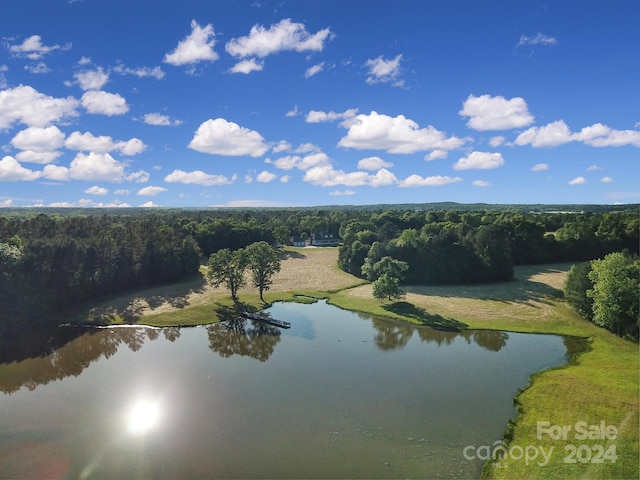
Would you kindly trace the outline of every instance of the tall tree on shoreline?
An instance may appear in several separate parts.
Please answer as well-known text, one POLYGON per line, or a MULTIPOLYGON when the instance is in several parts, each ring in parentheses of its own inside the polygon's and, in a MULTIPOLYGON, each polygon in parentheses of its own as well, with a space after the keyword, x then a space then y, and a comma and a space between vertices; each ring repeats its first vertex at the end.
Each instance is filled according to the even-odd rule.
POLYGON ((280 260, 276 251, 269 243, 262 241, 249 245, 245 250, 248 268, 251 270, 253 283, 259 290, 260 298, 264 303, 263 292, 269 289, 272 282, 272 276, 279 271, 281 267, 280 260))
POLYGON ((237 292, 246 282, 245 275, 245 271, 247 267, 247 258, 243 249, 238 249, 233 252, 228 249, 222 249, 210 255, 208 262, 207 278, 214 288, 224 284, 231 291, 231 296, 234 302, 238 302, 237 292))

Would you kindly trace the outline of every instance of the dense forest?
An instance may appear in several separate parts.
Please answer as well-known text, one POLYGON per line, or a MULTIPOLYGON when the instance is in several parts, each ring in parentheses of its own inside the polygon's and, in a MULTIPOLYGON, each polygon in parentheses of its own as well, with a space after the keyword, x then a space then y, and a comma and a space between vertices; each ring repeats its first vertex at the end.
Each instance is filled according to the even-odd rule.
POLYGON ((365 261, 371 265, 386 256, 408 263, 405 283, 462 283, 507 280, 513 277, 513 265, 562 261, 585 261, 601 258, 610 253, 623 251, 638 255, 640 227, 637 208, 603 207, 589 211, 562 209, 554 213, 484 208, 451 204, 449 209, 414 205, 391 208, 347 208, 172 210, 130 210, 124 211, 11 209, 0 211, 0 337, 14 330, 47 322, 48 314, 75 304, 122 291, 175 281, 195 274, 210 255, 222 249, 236 250, 261 241, 273 244, 288 244, 293 236, 309 237, 314 233, 328 233, 340 237, 339 267, 362 278, 365 261))
POLYGON ((405 275, 405 282, 411 284, 449 284, 487 282, 512 279, 514 265, 572 261, 583 261, 602 257, 608 253, 625 250, 637 253, 639 242, 639 217, 637 211, 574 214, 570 213, 555 213, 529 214, 513 212, 464 212, 453 210, 433 210, 426 212, 388 210, 380 213, 362 214, 343 223, 339 232, 343 242, 340 248, 339 264, 342 269, 357 276, 362 276, 362 266, 367 260, 372 266, 385 255, 408 263, 409 268, 405 275))

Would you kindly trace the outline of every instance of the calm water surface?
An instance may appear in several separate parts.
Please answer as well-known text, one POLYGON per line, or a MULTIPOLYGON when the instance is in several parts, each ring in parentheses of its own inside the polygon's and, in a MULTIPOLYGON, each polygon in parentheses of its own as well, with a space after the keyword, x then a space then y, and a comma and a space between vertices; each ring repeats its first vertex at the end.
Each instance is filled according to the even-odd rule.
POLYGON ((483 462, 465 460, 463 450, 466 445, 486 445, 500 439, 508 420, 514 416, 513 397, 535 371, 566 363, 567 351, 575 348, 571 340, 557 336, 481 331, 449 333, 361 316, 320 302, 310 305, 287 303, 274 305, 269 311, 273 317, 293 323, 290 330, 246 322, 185 329, 114 328, 87 332, 77 328, 77 337, 45 356, 0 364, 0 477, 93 478, 431 478, 478 478, 483 462))

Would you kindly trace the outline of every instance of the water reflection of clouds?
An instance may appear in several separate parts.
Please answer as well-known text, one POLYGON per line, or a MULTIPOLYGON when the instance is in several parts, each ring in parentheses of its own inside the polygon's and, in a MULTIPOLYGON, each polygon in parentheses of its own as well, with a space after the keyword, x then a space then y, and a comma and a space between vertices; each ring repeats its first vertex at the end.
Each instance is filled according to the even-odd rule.
POLYGON ((292 324, 291 328, 283 331, 283 334, 289 336, 300 337, 309 340, 314 340, 316 337, 316 332, 313 326, 313 322, 310 317, 300 314, 296 315, 291 315, 287 316, 287 320, 292 324))

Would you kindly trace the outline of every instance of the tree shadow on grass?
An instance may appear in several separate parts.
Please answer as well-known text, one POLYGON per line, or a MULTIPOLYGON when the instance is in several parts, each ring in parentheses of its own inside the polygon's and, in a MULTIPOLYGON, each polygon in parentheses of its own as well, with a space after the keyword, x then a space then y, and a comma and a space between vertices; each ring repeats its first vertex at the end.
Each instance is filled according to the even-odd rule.
POLYGON ((139 290, 118 293, 89 302, 63 314, 71 316, 71 324, 76 318, 81 323, 89 322, 97 324, 108 324, 115 320, 120 319, 126 323, 131 324, 137 323, 145 310, 149 308, 153 310, 164 304, 168 304, 172 307, 182 309, 189 306, 189 296, 194 293, 200 293, 204 291, 206 284, 205 278, 200 274, 196 274, 190 277, 174 283, 149 287, 139 290))
POLYGON ((383 306, 384 309, 395 314, 410 318, 417 321, 422 325, 430 327, 434 329, 448 331, 454 331, 458 332, 466 329, 468 325, 454 319, 448 319, 440 315, 427 313, 427 311, 410 303, 405 301, 391 303, 383 306))
POLYGON ((278 253, 279 258, 282 260, 291 259, 289 258, 298 259, 304 259, 308 257, 304 254, 300 252, 291 250, 280 250, 278 253))
POLYGON ((538 274, 550 274, 566 272, 569 268, 564 263, 555 265, 544 265, 522 266, 516 267, 513 279, 508 281, 452 285, 419 285, 405 286, 406 292, 422 295, 430 295, 442 297, 488 300, 509 303, 513 302, 527 304, 536 308, 536 303, 551 304, 558 299, 563 297, 563 291, 541 281, 537 281, 532 278, 538 274))

